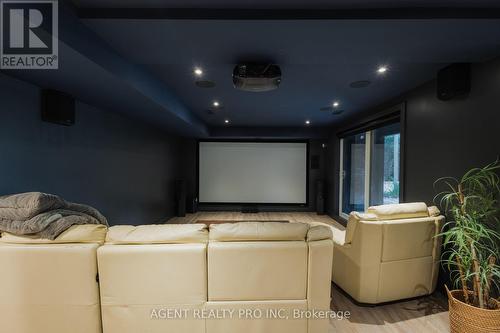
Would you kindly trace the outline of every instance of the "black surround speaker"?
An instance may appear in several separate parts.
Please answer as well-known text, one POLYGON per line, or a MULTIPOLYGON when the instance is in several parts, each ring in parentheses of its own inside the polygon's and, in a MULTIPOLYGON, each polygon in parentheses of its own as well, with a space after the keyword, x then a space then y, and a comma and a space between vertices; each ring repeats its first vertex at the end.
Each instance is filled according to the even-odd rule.
POLYGON ((190 213, 196 213, 198 210, 198 197, 188 196, 187 205, 187 212, 190 213))
POLYGON ((316 170, 320 168, 320 156, 318 155, 311 155, 310 162, 310 168, 314 170, 316 170))
POLYGON ((444 101, 450 100, 456 97, 465 96, 470 92, 471 86, 470 63, 454 63, 440 70, 437 75, 437 98, 444 101))
POLYGON ((54 90, 43 90, 42 93, 41 110, 42 120, 48 122, 68 126, 72 126, 75 122, 75 101, 73 97, 65 93, 54 90))
POLYGON ((325 185, 324 181, 320 180, 319 180, 317 181, 316 182, 316 211, 318 215, 324 215, 325 213, 325 185))
POLYGON ((175 200, 176 216, 179 217, 184 217, 186 214, 186 182, 183 180, 177 180, 175 183, 175 200))

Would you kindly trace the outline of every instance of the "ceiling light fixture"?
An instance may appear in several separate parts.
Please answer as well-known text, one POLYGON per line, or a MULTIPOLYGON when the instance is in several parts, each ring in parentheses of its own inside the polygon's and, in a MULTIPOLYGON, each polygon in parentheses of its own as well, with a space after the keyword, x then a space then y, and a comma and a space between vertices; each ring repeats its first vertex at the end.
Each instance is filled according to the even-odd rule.
POLYGON ((383 74, 387 72, 388 71, 388 67, 384 65, 380 66, 379 66, 377 70, 378 75, 379 74, 383 74))
POLYGON ((227 119, 225 119, 224 123, 227 124, 229 124, 230 121, 227 119))
POLYGON ((311 124, 310 123, 310 120, 306 120, 305 123, 307 125, 311 124))
POLYGON ((197 76, 202 76, 203 74, 203 70, 201 68, 197 67, 195 67, 194 70, 194 74, 197 76))
POLYGON ((220 105, 218 101, 214 101, 213 104, 214 107, 219 107, 220 105))
POLYGON ((336 100, 333 104, 333 107, 338 107, 339 106, 339 102, 337 101, 336 100))

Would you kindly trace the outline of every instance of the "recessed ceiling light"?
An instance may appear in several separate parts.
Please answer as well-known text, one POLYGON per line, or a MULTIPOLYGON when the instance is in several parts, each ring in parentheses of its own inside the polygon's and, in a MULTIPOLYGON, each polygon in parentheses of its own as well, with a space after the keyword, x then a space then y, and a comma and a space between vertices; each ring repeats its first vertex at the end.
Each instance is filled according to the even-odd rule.
POLYGON ((196 76, 200 76, 203 75, 203 70, 201 68, 197 67, 194 68, 194 73, 196 76))
POLYGON ((388 67, 384 65, 380 66, 379 66, 377 70, 378 75, 379 74, 383 74, 387 72, 388 71, 388 67))
POLYGON ((338 107, 339 106, 339 102, 337 101, 336 100, 333 104, 333 107, 338 107))
POLYGON ((306 120, 305 123, 307 125, 311 124, 310 123, 310 120, 306 120))
POLYGON ((218 101, 214 101, 213 104, 214 107, 218 107, 220 105, 218 101))
POLYGON ((224 122, 225 124, 229 124, 230 121, 227 119, 225 119, 224 122))

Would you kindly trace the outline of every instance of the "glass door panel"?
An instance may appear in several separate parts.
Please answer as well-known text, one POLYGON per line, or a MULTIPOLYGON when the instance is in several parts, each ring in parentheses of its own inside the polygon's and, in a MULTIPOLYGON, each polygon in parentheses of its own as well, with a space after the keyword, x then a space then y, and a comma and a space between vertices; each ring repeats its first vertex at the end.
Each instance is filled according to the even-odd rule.
POLYGON ((348 214, 353 211, 364 211, 365 193, 365 170, 366 134, 364 133, 363 133, 343 138, 343 150, 342 181, 342 205, 341 213, 348 214))
POLYGON ((370 205, 375 205, 399 203, 400 173, 399 167, 400 165, 400 124, 396 123, 373 130, 371 135, 370 187, 370 205))

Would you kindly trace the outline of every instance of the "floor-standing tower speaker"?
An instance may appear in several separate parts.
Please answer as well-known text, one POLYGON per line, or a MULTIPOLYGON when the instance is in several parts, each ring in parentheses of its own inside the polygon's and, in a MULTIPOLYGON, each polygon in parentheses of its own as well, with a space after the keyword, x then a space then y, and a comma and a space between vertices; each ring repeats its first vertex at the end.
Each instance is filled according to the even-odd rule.
POLYGON ((192 195, 189 195, 187 201, 187 213, 196 213, 198 210, 198 198, 192 195))
POLYGON ((180 217, 184 217, 186 214, 186 182, 183 180, 177 180, 175 183, 175 196, 176 212, 176 216, 180 217))
POLYGON ((324 215, 325 213, 325 185, 323 180, 320 180, 316 181, 316 211, 318 215, 324 215))

